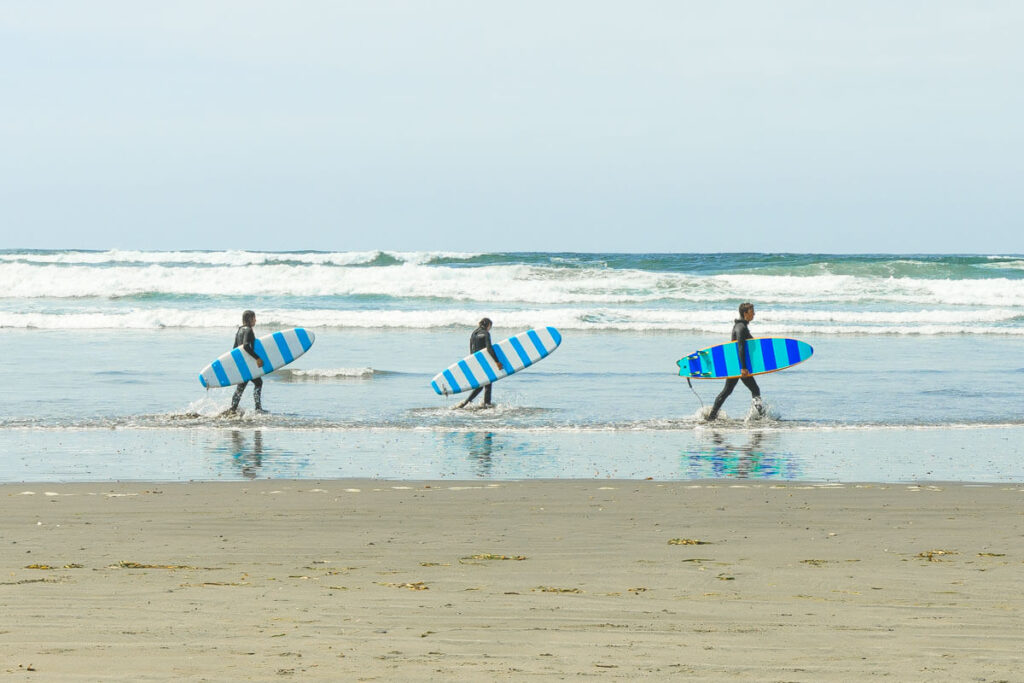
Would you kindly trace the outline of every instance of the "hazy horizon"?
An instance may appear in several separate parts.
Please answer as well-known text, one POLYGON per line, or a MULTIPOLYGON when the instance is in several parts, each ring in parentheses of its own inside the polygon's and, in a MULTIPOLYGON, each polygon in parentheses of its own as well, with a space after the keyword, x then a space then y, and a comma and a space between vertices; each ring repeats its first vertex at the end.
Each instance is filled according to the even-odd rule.
POLYGON ((527 2, 511 7, 488 3, 383 1, 370 3, 183 2, 161 7, 114 0, 85 4, 8 2, 0 16, 0 55, 9 66, 2 78, 8 104, 0 113, 0 221, 11 248, 186 249, 647 253, 1003 254, 1024 252, 1024 201, 1019 190, 1024 154, 1023 6, 1012 2, 899 4, 871 1, 847 5, 806 2, 704 4, 685 2, 527 2))

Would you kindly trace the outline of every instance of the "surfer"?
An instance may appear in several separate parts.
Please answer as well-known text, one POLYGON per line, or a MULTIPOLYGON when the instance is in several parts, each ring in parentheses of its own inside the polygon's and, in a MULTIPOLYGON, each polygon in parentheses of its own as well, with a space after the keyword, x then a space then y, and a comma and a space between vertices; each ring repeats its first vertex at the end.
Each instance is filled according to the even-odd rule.
POLYGON ((709 421, 715 420, 722 405, 732 392, 738 382, 742 381, 752 394, 752 406, 759 416, 763 416, 765 411, 760 396, 760 390, 753 376, 749 370, 750 365, 746 341, 753 338, 748 327, 749 322, 753 320, 755 314, 754 305, 748 302, 740 304, 739 309, 740 318, 734 321, 731 339, 737 343, 737 348, 741 370, 741 377, 727 378, 724 387, 715 400, 712 408, 705 419, 709 421))
MULTIPOLYGON (((256 322, 256 314, 251 310, 245 310, 242 315, 242 324, 235 333, 234 348, 241 347, 243 351, 256 359, 256 365, 262 369, 263 361, 256 353, 254 349, 255 335, 253 329, 256 322)), ((251 380, 254 387, 254 400, 256 412, 261 413, 267 412, 262 409, 261 396, 263 381, 260 376, 251 380)), ((236 413, 244 390, 249 381, 246 381, 238 385, 233 395, 231 406, 227 412, 236 413)))
MULTIPOLYGON (((470 354, 486 349, 501 370, 506 370, 493 348, 490 336, 490 330, 492 326, 492 322, 489 318, 485 317, 479 321, 478 327, 472 333, 470 339, 470 354)), ((478 396, 480 392, 484 391, 483 408, 492 407, 491 399, 492 383, 488 383, 484 386, 477 387, 468 398, 456 405, 456 408, 464 408, 478 396)))

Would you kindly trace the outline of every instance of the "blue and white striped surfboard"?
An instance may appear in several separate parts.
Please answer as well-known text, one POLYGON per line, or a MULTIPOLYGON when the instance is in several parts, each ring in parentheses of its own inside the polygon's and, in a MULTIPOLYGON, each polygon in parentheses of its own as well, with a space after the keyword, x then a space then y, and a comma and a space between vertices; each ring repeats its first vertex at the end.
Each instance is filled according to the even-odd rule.
POLYGON ((532 365, 549 355, 561 344, 562 336, 553 326, 539 329, 532 329, 491 345, 506 370, 500 369, 486 350, 476 352, 455 363, 436 375, 430 384, 436 393, 440 395, 455 394, 489 384, 532 365))
MULTIPOLYGON (((813 348, 807 343, 793 339, 779 338, 755 338, 747 341, 750 373, 755 375, 773 372, 791 367, 808 359, 813 353, 813 348)), ((700 350, 678 361, 680 376, 698 379, 721 379, 741 376, 741 369, 736 341, 700 350)))
POLYGON ((263 367, 258 367, 254 358, 238 347, 220 356, 200 372, 199 380, 204 387, 209 388, 225 387, 263 376, 290 363, 308 351, 315 339, 315 334, 302 328, 292 328, 260 337, 254 341, 253 348, 263 361, 263 367))

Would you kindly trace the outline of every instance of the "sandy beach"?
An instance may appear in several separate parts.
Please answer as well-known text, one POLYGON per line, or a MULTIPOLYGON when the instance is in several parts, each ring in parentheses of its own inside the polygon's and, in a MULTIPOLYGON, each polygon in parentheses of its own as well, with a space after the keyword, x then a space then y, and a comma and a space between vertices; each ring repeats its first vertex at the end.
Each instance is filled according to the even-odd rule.
POLYGON ((548 481, 477 483, 336 480, 152 484, 8 484, 0 486, 0 674, 13 680, 498 680, 578 678, 800 681, 897 680, 1021 680, 1024 669, 1024 485, 737 485, 727 482, 548 481))

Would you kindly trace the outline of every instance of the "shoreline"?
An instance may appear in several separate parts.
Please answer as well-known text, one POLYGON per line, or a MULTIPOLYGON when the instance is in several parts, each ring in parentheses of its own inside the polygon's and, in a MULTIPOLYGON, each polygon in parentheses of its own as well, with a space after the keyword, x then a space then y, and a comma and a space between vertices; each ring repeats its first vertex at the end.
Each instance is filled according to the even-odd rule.
POLYGON ((680 675, 695 679, 836 681, 890 675, 900 680, 1014 678, 1023 667, 1024 599, 1019 590, 1024 572, 1024 483, 826 484, 717 480, 666 482, 625 480, 431 481, 323 479, 172 483, 0 483, 0 610, 0 671, 48 680, 277 680, 292 675, 315 680, 478 680, 588 676, 618 679, 680 675))
POLYGON ((368 479, 402 481, 635 480, 685 483, 713 479, 744 481, 916 483, 926 482, 1024 483, 1024 459, 1019 445, 1024 437, 1024 425, 994 429, 945 429, 903 430, 895 440, 894 431, 873 429, 823 432, 798 430, 724 429, 529 432, 491 430, 483 423, 476 431, 395 430, 283 431, 257 425, 216 429, 147 429, 67 431, 0 430, 0 451, 10 455, 0 461, 0 482, 96 482, 119 481, 152 482, 368 479))

